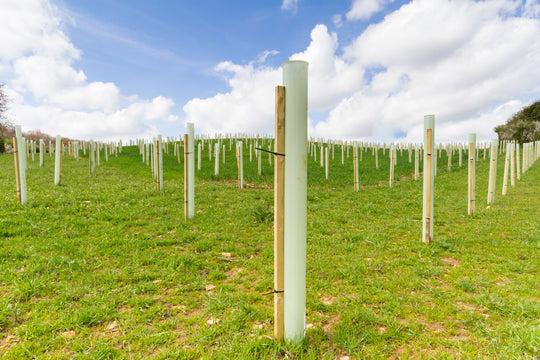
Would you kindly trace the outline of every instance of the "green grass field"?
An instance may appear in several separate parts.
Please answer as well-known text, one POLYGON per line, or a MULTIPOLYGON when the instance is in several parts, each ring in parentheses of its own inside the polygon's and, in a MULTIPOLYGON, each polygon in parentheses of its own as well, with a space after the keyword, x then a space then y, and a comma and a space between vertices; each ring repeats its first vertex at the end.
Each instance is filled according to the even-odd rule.
POLYGON ((183 168, 171 151, 164 158, 164 193, 157 192, 149 167, 142 163, 137 147, 125 147, 119 157, 103 157, 93 176, 88 174, 88 159, 63 158, 62 186, 54 186, 54 160, 45 155, 45 167, 39 168, 39 156, 27 166, 28 205, 17 205, 12 155, 0 155, 0 359, 362 359, 540 359, 540 166, 536 163, 501 197, 504 156, 499 155, 495 204, 486 207, 489 161, 480 155, 477 165, 477 214, 467 217, 467 170, 465 156, 461 168, 455 153, 452 171, 448 172, 445 152, 439 160, 435 186, 435 236, 429 247, 421 242, 422 180, 411 179, 414 168, 405 149, 398 157, 394 187, 388 187, 388 151, 379 150, 379 171, 370 150, 364 153, 360 168, 361 191, 353 192, 352 151, 341 165, 341 149, 337 146, 328 182, 318 161, 309 158, 306 339, 300 346, 273 340, 273 296, 264 294, 273 288, 273 169, 264 153, 262 175, 258 177, 256 158, 250 163, 248 147, 244 151, 246 189, 236 189, 236 162, 226 140, 227 155, 219 176, 215 176, 205 147, 202 170, 196 172, 195 219, 184 221, 183 168))

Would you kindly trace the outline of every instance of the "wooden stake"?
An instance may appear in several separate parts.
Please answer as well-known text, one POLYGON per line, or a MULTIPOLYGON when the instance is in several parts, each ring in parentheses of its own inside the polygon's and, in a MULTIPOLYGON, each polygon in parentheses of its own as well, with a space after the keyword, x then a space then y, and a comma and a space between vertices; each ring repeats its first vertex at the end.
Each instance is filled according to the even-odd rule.
POLYGON ((353 147, 353 163, 354 183, 354 191, 357 192, 359 191, 359 183, 358 154, 358 149, 356 143, 353 147))
POLYGON ((243 187, 243 155, 242 142, 237 142, 236 149, 237 168, 238 172, 238 176, 237 187, 240 189, 244 188, 243 187))
POLYGON ((63 153, 62 148, 61 136, 57 134, 56 139, 55 161, 54 183, 56 185, 61 185, 61 162, 63 153))
MULTIPOLYGON (((262 168, 261 161, 261 156, 262 158, 261 150, 255 150, 257 151, 258 167, 258 174, 260 177, 261 173, 261 166, 262 168)), ((262 147, 262 144, 261 145, 262 147)))
POLYGON ((433 115, 424 115, 424 152, 423 183, 423 210, 422 215, 423 219, 422 232, 422 239, 425 244, 429 244, 433 238, 434 212, 434 183, 436 160, 435 142, 434 138, 435 116, 433 115))
POLYGON ((329 148, 325 148, 325 174, 327 181, 329 178, 329 148))
POLYGON ((202 148, 202 144, 200 143, 198 143, 198 170, 201 170, 202 161, 201 154, 202 148))
POLYGON ((419 170, 419 159, 418 148, 416 145, 414 150, 415 156, 415 162, 414 167, 415 171, 414 178, 415 181, 418 180, 419 170))
POLYGON ((40 157, 40 167, 43 167, 44 165, 44 151, 45 145, 44 147, 44 142, 41 138, 39 143, 40 157))
POLYGON ((13 137, 14 162, 15 168, 16 186, 16 190, 17 200, 20 205, 21 203, 21 193, 20 172, 19 166, 18 151, 18 146, 16 137, 13 137))
POLYGON ((61 185, 62 183, 62 168, 63 160, 63 156, 60 156, 59 169, 60 170, 59 175, 59 181, 58 185, 61 185))
POLYGON ((220 148, 219 143, 216 143, 214 146, 214 152, 215 150, 214 159, 214 173, 216 176, 219 175, 219 154, 220 148))
POLYGON ((488 204, 493 204, 494 202, 496 182, 497 158, 497 148, 498 144, 497 140, 493 140, 491 145, 490 156, 490 170, 489 174, 488 195, 488 204))
POLYGON ((164 188, 163 179, 163 145, 162 136, 158 134, 157 145, 157 157, 158 161, 157 162, 158 166, 157 171, 158 191, 163 192, 164 188))
POLYGON ((451 145, 449 145, 446 150, 447 155, 448 159, 448 166, 447 164, 448 171, 451 171, 452 157, 452 150, 451 145))
POLYGON ((157 191, 160 191, 159 176, 159 144, 158 140, 155 140, 154 143, 154 168, 156 184, 157 191))
MULTIPOLYGON (((275 161, 274 202, 274 302, 274 335, 276 339, 283 339, 284 335, 284 292, 284 253, 283 249, 284 233, 284 156, 277 155, 275 161)), ((275 152, 279 154, 285 154, 285 87, 281 86, 276 86, 275 115, 275 152)))
POLYGON ((100 148, 101 144, 102 143, 98 142, 96 144, 96 166, 100 166, 100 148))
POLYGON ((393 145, 392 145, 389 152, 390 162, 390 166, 389 185, 391 187, 393 187, 394 173, 394 165, 395 149, 393 145))
POLYGON ((426 213, 425 218, 425 237, 424 242, 429 245, 431 237, 430 231, 431 219, 431 195, 431 186, 432 168, 431 164, 432 164, 431 154, 432 148, 432 129, 427 129, 427 143, 425 151, 426 151, 426 160, 424 172, 424 177, 427 177, 428 181, 425 181, 426 186, 425 199, 426 203, 425 208, 426 213))
POLYGON ((505 163, 503 179, 502 194, 502 195, 506 195, 507 191, 507 187, 509 171, 510 160, 511 144, 507 142, 506 147, 506 152, 505 163))
POLYGON ((188 219, 189 215, 189 176, 188 155, 188 150, 187 146, 188 142, 188 134, 184 134, 184 206, 185 218, 188 219))
POLYGON ((468 186, 468 214, 472 216, 475 212, 475 152, 476 138, 476 134, 469 134, 469 162, 468 173, 469 177, 468 186))
POLYGON ((510 172, 511 186, 514 187, 515 185, 515 146, 514 142, 512 142, 509 147, 511 152, 510 155, 510 172))
POLYGON ((517 143, 516 144, 516 170, 517 180, 520 180, 521 175, 520 166, 520 146, 519 142, 517 143))
POLYGON ((91 176, 92 172, 92 162, 91 147, 90 145, 89 158, 89 173, 91 176))

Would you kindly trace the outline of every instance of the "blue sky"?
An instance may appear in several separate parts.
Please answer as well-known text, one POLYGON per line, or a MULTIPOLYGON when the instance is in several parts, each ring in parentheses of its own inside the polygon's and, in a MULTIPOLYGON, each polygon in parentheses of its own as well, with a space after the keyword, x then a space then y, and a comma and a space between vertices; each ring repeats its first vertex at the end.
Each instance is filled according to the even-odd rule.
POLYGON ((197 133, 211 134, 227 132, 271 133, 273 128, 273 88, 281 82, 281 64, 291 58, 309 61, 309 136, 384 141, 421 141, 424 114, 436 114, 437 141, 465 141, 469 132, 476 132, 481 141, 496 136, 492 129, 524 106, 540 98, 540 5, 537 0, 410 0, 352 0, 330 1, 291 0, 275 1, 182 1, 104 0, 82 1, 54 0, 0 1, 0 61, 0 82, 6 83, 11 102, 10 118, 26 130, 39 129, 49 133, 84 139, 149 138, 158 134, 177 136, 183 134, 185 121, 194 122, 197 133))
MULTIPOLYGON (((266 64, 277 67, 287 60, 290 55, 303 49, 309 45, 311 31, 316 24, 325 23, 346 42, 355 38, 371 21, 365 20, 345 23, 339 28, 333 24, 332 16, 345 13, 350 6, 350 1, 299 1, 297 11, 285 11, 281 9, 282 1, 170 1, 119 1, 97 0, 59 3, 73 21, 66 24, 65 31, 75 45, 83 51, 84 55, 77 65, 84 69, 89 81, 114 81, 123 91, 150 98, 163 94, 171 95, 180 105, 195 97, 209 97, 228 89, 227 83, 213 71, 214 65, 227 60, 240 64, 248 63, 267 50, 275 50, 280 52, 268 58, 266 64)), ((407 1, 395 1, 383 12, 372 18, 371 22, 381 19, 383 14, 394 10, 407 1)))

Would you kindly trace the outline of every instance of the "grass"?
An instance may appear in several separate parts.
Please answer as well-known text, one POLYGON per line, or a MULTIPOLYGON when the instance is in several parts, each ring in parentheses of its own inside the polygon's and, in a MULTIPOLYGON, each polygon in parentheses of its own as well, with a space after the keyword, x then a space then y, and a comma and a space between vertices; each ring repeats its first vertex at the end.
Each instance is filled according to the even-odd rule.
POLYGON ((318 159, 309 161, 307 270, 306 339, 300 346, 273 340, 273 297, 262 295, 273 288, 273 171, 264 153, 261 176, 257 175, 257 160, 249 161, 248 147, 244 151, 246 189, 236 190, 234 151, 225 140, 227 155, 217 177, 205 146, 202 169, 196 172, 196 215, 192 222, 183 220, 183 168, 171 151, 164 156, 164 193, 157 192, 149 167, 142 163, 136 147, 125 147, 122 153, 102 163, 90 177, 87 157, 77 161, 65 155, 61 186, 53 186, 54 162, 46 154, 44 168, 39 167, 39 157, 28 165, 28 205, 17 205, 12 155, 0 156, 0 314, 0 359, 260 359, 287 358, 304 359, 408 359, 537 359, 540 355, 540 234, 538 185, 540 167, 535 163, 504 197, 500 195, 504 158, 500 155, 495 205, 486 207, 489 161, 480 157, 477 163, 477 214, 466 216, 467 166, 459 167, 455 153, 452 171, 448 172, 445 152, 439 159, 435 188, 435 240, 428 247, 421 242, 422 182, 410 179, 414 168, 405 149, 398 157, 394 187, 388 187, 388 151, 379 150, 379 171, 370 150, 364 152, 360 168, 361 191, 352 192, 352 151, 342 166, 339 146, 330 167, 330 180, 326 180, 318 159))

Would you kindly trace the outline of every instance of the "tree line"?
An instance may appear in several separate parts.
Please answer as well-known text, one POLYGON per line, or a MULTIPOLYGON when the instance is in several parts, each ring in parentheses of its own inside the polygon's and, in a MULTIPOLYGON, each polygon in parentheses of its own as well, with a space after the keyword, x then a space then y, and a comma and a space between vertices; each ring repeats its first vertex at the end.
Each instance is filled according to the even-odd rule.
MULTIPOLYGON (((506 124, 497 126, 494 130, 498 134, 499 140, 515 140, 521 144, 534 141, 540 140, 540 101, 537 101, 532 104, 524 108, 515 114, 508 120, 506 124)), ((9 100, 4 90, 5 84, 0 84, 0 153, 4 153, 4 141, 11 139, 15 136, 15 128, 13 124, 7 117, 8 102, 9 100)), ((45 141, 54 141, 54 137, 39 130, 34 130, 24 133, 24 138, 38 142, 41 138, 45 141)), ((72 139, 65 139, 69 141, 72 139)))
MULTIPOLYGON (((5 84, 0 83, 0 153, 4 153, 6 150, 6 144, 11 144, 11 140, 15 135, 15 127, 12 121, 8 118, 7 113, 9 103, 9 99, 4 90, 5 84)), ((23 132, 23 137, 27 140, 31 140, 37 142, 41 139, 46 142, 51 141, 55 141, 55 137, 38 130, 32 130, 27 132, 23 132)), ((74 140, 67 138, 63 138, 62 141, 66 144, 74 140)))
POLYGON ((513 140, 517 141, 521 144, 540 140, 540 101, 536 101, 513 115, 504 125, 497 126, 494 130, 498 134, 499 140, 513 140))

